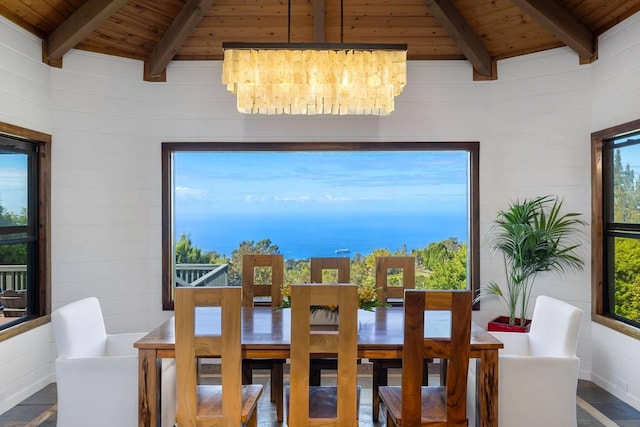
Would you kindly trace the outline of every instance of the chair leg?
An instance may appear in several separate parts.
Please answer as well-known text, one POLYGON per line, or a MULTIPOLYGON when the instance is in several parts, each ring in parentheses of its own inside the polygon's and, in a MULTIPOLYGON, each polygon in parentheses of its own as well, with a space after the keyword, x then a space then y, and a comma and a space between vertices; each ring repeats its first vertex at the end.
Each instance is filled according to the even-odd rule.
POLYGON ((429 363, 432 362, 432 359, 424 359, 423 364, 423 370, 422 385, 427 386, 429 385, 429 363))
POLYGON ((378 422, 379 417, 380 401, 380 397, 378 391, 380 386, 386 386, 388 383, 388 370, 382 366, 379 362, 374 361, 372 367, 373 372, 372 373, 372 417, 374 422, 378 422))
POLYGON ((243 360, 242 365, 242 384, 245 385, 252 384, 253 380, 252 377, 253 371, 250 365, 247 360, 243 360))
POLYGON ((389 412, 387 410, 387 414, 386 419, 387 419, 386 424, 387 427, 395 427, 395 424, 389 412))
POLYGON ((440 359, 440 385, 442 386, 446 386, 447 373, 448 367, 448 360, 446 359, 440 359))
POLYGON ((273 365, 271 371, 271 399, 275 404, 276 408, 277 422, 283 422, 283 392, 284 388, 283 379, 283 364, 278 363, 273 365))
POLYGON ((275 378, 276 374, 276 365, 272 365, 270 372, 271 385, 270 392, 270 400, 271 402, 275 402, 277 392, 276 391, 274 383, 275 378))
POLYGON ((253 412, 250 418, 249 418, 245 424, 246 427, 257 427, 257 414, 258 410, 257 407, 256 407, 253 412))

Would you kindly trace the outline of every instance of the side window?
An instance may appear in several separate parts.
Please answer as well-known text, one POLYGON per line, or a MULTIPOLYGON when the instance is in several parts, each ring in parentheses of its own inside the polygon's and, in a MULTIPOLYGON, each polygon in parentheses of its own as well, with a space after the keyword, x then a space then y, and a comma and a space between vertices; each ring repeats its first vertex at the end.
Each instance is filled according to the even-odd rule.
POLYGON ((593 277, 594 319, 614 328, 632 335, 639 335, 640 321, 640 122, 635 122, 596 133, 592 136, 593 148, 594 217, 593 230, 593 250, 594 254, 593 277))
POLYGON ((44 192, 48 182, 43 178, 42 151, 49 148, 43 143, 0 134, 0 331, 47 314, 49 304, 46 299, 48 282, 46 274, 47 256, 45 247, 47 239, 46 212, 48 206, 44 192))
MULTIPOLYGON (((218 283, 240 287, 243 254, 280 254, 284 256, 284 285, 312 281, 311 258, 345 258, 349 260, 350 282, 365 288, 374 286, 376 256, 410 256, 416 259, 415 287, 431 289, 474 289, 478 282, 478 162, 479 144, 475 142, 445 143, 220 143, 163 143, 163 308, 173 309, 173 291, 176 286, 212 286, 218 283)), ((400 281, 401 272, 393 272, 390 279, 400 281)))

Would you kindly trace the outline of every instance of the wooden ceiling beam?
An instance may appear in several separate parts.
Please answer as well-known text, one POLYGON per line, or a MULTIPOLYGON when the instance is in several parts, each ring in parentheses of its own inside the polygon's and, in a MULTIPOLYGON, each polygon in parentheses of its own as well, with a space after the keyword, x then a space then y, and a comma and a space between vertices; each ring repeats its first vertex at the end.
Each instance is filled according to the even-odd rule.
POLYGON ((561 41, 577 53, 581 58, 588 59, 594 58, 596 54, 596 49, 595 38, 592 32, 572 15, 564 9, 554 0, 511 0, 515 5, 534 19, 561 41))
POLYGON ((492 78, 497 78, 491 73, 496 69, 492 65, 492 59, 490 54, 484 47, 479 37, 472 31, 467 22, 457 9, 451 0, 424 0, 430 11, 453 39, 466 58, 470 61, 476 72, 480 75, 492 78))
POLYGON ((73 48, 115 13, 119 9, 129 1, 127 0, 88 0, 52 32, 49 35, 46 40, 44 49, 49 60, 54 61, 60 60, 66 52, 73 48))
POLYGON ((148 62, 148 67, 146 67, 145 78, 149 77, 152 78, 163 74, 166 67, 189 36, 200 22, 205 12, 207 12, 215 0, 189 0, 183 7, 174 20, 171 25, 150 56, 148 62))

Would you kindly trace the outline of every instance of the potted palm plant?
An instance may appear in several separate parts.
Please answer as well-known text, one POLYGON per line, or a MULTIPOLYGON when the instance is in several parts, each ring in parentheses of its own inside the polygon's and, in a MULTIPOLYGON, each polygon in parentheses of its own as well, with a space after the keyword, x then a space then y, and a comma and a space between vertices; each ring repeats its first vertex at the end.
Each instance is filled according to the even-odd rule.
POLYGON ((570 269, 583 270, 584 262, 576 251, 581 245, 577 238, 585 224, 580 218, 580 213, 561 213, 562 200, 555 196, 542 196, 510 203, 506 210, 499 211, 492 227, 492 250, 503 255, 506 279, 504 287, 493 281, 481 288, 476 301, 489 296, 497 296, 504 304, 507 310, 507 316, 500 316, 489 323, 488 329, 495 331, 527 331, 530 323, 526 316, 534 282, 539 273, 548 271, 562 273, 570 269))

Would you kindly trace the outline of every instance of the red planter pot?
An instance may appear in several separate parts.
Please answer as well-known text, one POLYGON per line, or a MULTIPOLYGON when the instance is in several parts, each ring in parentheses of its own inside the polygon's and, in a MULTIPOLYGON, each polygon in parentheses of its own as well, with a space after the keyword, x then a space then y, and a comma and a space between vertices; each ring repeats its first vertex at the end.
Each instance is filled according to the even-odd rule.
POLYGON ((531 323, 531 319, 525 319, 524 327, 520 325, 520 319, 516 319, 516 324, 514 325, 509 324, 509 316, 499 316, 488 323, 487 331, 504 332, 521 332, 519 333, 529 332, 531 323))

